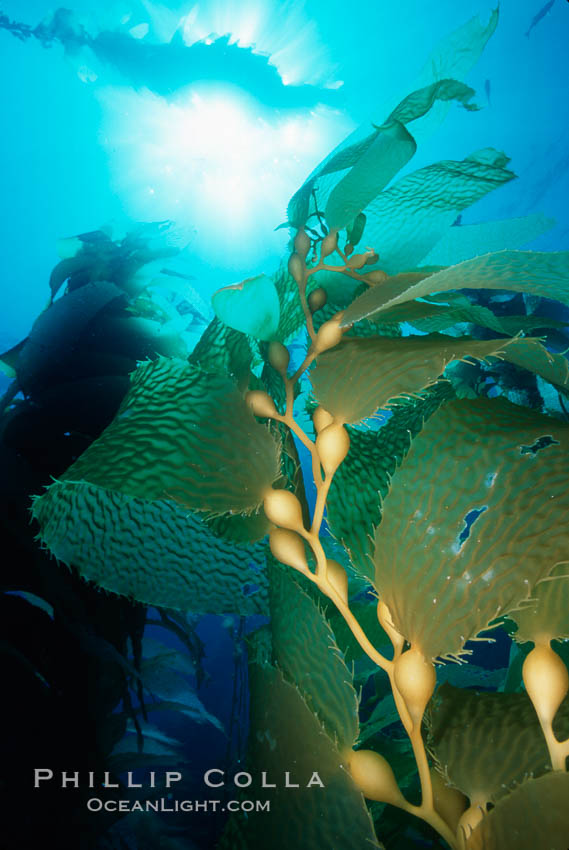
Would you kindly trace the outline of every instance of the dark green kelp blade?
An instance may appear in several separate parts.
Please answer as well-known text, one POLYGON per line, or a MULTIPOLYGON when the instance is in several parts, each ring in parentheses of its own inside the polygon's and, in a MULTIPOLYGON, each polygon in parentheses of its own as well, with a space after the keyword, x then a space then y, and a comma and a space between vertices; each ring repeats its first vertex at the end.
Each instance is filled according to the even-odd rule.
POLYGON ((309 706, 315 711, 328 734, 340 746, 351 748, 355 743, 359 733, 358 710, 358 700, 353 684, 352 676, 337 645, 330 625, 314 600, 300 587, 293 574, 292 568, 275 565, 270 568, 270 604, 272 641, 275 660, 288 679, 295 683, 309 706))
POLYGON ((362 795, 350 778, 342 756, 297 688, 286 681, 278 669, 265 662, 250 664, 251 714, 250 756, 247 767, 255 778, 255 785, 247 789, 248 797, 270 802, 270 811, 262 811, 234 816, 219 846, 220 850, 266 850, 268 835, 273 850, 340 848, 346 850, 379 847, 371 820, 362 795), (264 789, 259 787, 262 772, 279 787, 264 789), (306 788, 316 771, 325 788, 316 784, 306 788), (300 788, 285 788, 285 775, 288 770, 290 782, 300 784, 300 788))
POLYGON ((244 615, 266 612, 267 606, 267 580, 263 570, 264 554, 262 545, 239 545, 230 543, 212 532, 202 518, 168 501, 146 501, 84 482, 59 481, 54 483, 43 496, 35 499, 31 513, 40 525, 40 540, 59 561, 76 567, 82 577, 95 583, 104 590, 123 595, 145 604, 204 613, 233 613, 244 615))

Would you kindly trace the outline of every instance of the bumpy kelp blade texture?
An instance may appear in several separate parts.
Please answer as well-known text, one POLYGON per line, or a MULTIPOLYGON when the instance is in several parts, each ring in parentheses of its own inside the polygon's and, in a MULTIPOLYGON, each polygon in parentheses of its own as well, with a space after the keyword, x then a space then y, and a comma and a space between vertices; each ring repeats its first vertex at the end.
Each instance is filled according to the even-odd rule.
POLYGON ((223 374, 234 378, 240 389, 245 389, 249 382, 252 357, 251 347, 246 335, 229 327, 216 317, 210 322, 189 358, 189 362, 199 367, 205 372, 212 374, 223 374))
POLYGON ((81 576, 107 591, 126 596, 144 604, 205 613, 233 613, 244 615, 267 612, 267 580, 263 570, 264 554, 262 545, 233 545, 214 534, 200 517, 170 502, 164 501, 148 502, 84 482, 62 481, 53 484, 44 495, 34 500, 33 515, 39 524, 41 541, 58 560, 76 567, 81 576))
POLYGON ((388 604, 396 628, 428 658, 456 654, 499 614, 513 610, 530 595, 531 588, 567 555, 569 532, 565 520, 569 499, 565 474, 569 444, 569 426, 498 399, 452 400, 430 419, 414 440, 402 466, 393 477, 389 494, 384 501, 382 519, 375 537, 375 583, 381 598, 388 604))
POLYGON ((367 222, 364 234, 365 241, 379 253, 381 268, 391 275, 417 266, 451 227, 458 214, 492 191, 513 179, 515 174, 505 167, 509 159, 500 152, 488 149, 473 154, 461 161, 442 161, 425 167, 406 176, 378 195, 366 209, 367 222))
POLYGON ((368 204, 387 184, 396 173, 409 161, 416 151, 416 143, 400 121, 392 119, 388 124, 378 130, 376 137, 356 163, 334 188, 329 196, 325 212, 326 221, 330 229, 340 229, 351 223, 368 204))
POLYGON ((217 316, 228 326, 258 339, 269 341, 275 337, 280 319, 280 305, 274 282, 267 275, 260 275, 231 286, 225 287, 216 291, 212 297, 212 305, 217 316))
POLYGON ((319 357, 316 368, 309 374, 315 396, 319 403, 335 417, 345 423, 357 423, 372 414, 391 399, 406 394, 416 393, 434 382, 442 373, 449 362, 469 356, 480 359, 501 355, 508 345, 509 340, 473 340, 434 335, 427 337, 412 337, 394 340, 384 338, 350 339, 319 357))
POLYGON ((396 275, 380 285, 369 289, 356 299, 346 311, 342 321, 344 327, 367 317, 376 319, 381 312, 394 305, 435 293, 464 288, 511 290, 540 296, 560 301, 569 305, 569 252, 500 251, 471 259, 437 272, 409 286, 405 275, 396 275))
POLYGON ((566 850, 569 833, 569 808, 566 803, 569 798, 569 774, 557 771, 535 779, 529 779, 510 795, 499 802, 493 810, 483 818, 466 842, 466 850, 535 850, 539 847, 549 850, 566 850))
POLYGON ((343 746, 353 747, 358 735, 358 701, 352 682, 352 677, 339 650, 329 624, 315 603, 296 582, 289 567, 285 568, 275 565, 270 572, 270 605, 274 655, 278 665, 300 690, 308 704, 316 713, 331 738, 343 746))
MULTIPOLYGON (((452 784, 468 797, 495 803, 528 776, 539 776, 547 772, 551 766, 545 739, 531 701, 526 693, 480 692, 468 689, 457 688, 445 683, 438 689, 431 708, 430 736, 429 746, 443 772, 452 784)), ((556 730, 563 739, 569 731, 569 703, 560 710, 556 719, 556 730)))
POLYGON ((514 620, 518 626, 518 630, 513 636, 518 643, 529 641, 538 642, 554 639, 569 639, 569 563, 565 562, 557 566, 547 578, 539 582, 532 592, 533 604, 510 614, 510 618, 514 620))
POLYGON ((451 385, 445 381, 438 384, 421 394, 420 398, 400 400, 393 408, 391 418, 377 431, 365 431, 348 428, 350 435, 350 452, 335 474, 327 501, 327 517, 331 531, 348 551, 353 564, 360 573, 373 581, 374 571, 372 558, 374 528, 379 525, 381 514, 379 496, 383 499, 387 494, 391 477, 409 449, 412 440, 421 429, 425 420, 429 418, 445 400, 454 397, 451 385))
POLYGON ((279 786, 275 789, 248 788, 249 796, 270 801, 270 811, 253 812, 244 817, 236 828, 237 834, 222 840, 221 847, 242 850, 267 850, 267 837, 271 835, 271 846, 281 848, 301 847, 305 850, 320 850, 325 847, 337 847, 346 850, 379 847, 371 820, 361 793, 355 786, 342 762, 340 754, 297 688, 286 681, 278 669, 268 664, 251 664, 250 669, 251 705, 251 749, 249 761, 253 775, 260 777, 262 770, 279 786), (306 787, 315 770, 326 787, 306 787), (283 788, 286 770, 301 788, 283 788))
POLYGON ((143 364, 133 373, 131 387, 113 422, 62 476, 65 481, 87 481, 96 485, 150 501, 169 499, 195 510, 215 513, 251 511, 262 502, 264 492, 279 475, 277 443, 266 427, 257 424, 234 383, 225 376, 208 374, 183 361, 163 359, 143 364))
POLYGON ((455 100, 468 108, 467 103, 474 91, 457 80, 445 79, 430 83, 405 98, 390 114, 381 126, 369 133, 367 124, 359 128, 324 159, 295 194, 289 203, 287 212, 289 224, 297 228, 303 227, 309 216, 317 210, 325 211, 329 225, 333 227, 343 227, 351 223, 359 212, 366 206, 412 156, 416 148, 414 140, 403 125, 425 115, 437 100, 455 100), (351 192, 355 197, 350 200, 351 192))

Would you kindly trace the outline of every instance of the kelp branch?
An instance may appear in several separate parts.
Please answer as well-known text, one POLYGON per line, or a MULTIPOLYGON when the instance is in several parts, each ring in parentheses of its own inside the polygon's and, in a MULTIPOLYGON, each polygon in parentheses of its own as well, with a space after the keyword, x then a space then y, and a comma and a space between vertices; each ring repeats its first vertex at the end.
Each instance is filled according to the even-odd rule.
MULTIPOLYGON (((302 365, 290 379, 287 374, 289 359, 288 351, 281 343, 273 342, 269 349, 269 362, 280 373, 285 385, 286 407, 284 416, 278 413, 269 394, 257 391, 248 393, 248 403, 256 415, 274 418, 288 426, 310 452, 317 496, 310 530, 305 527, 300 503, 295 494, 287 490, 272 488, 265 493, 263 506, 267 517, 275 526, 270 534, 271 552, 278 560, 300 571, 334 603, 361 648, 374 663, 388 674, 399 716, 411 742, 421 785, 422 801, 420 806, 412 806, 402 795, 390 768, 368 767, 369 751, 351 750, 346 756, 353 779, 366 796, 370 796, 369 782, 374 786, 372 799, 384 799, 421 818, 432 826, 453 848, 457 847, 454 834, 434 808, 434 797, 428 760, 422 733, 423 715, 437 683, 434 666, 415 645, 403 653, 403 639, 389 620, 388 629, 394 648, 394 658, 391 662, 375 648, 351 610, 348 599, 348 581, 345 569, 338 562, 327 558, 320 540, 320 534, 329 491, 335 474, 350 451, 350 438, 342 416, 334 416, 320 405, 312 416, 317 439, 313 442, 293 418, 294 384, 312 361, 328 350, 341 348, 344 334, 350 325, 343 327, 344 311, 337 312, 315 332, 310 305, 306 298, 307 276, 325 267, 324 258, 337 251, 346 265, 333 268, 350 276, 369 261, 377 262, 377 254, 371 251, 348 258, 338 247, 338 232, 330 231, 321 242, 319 263, 308 271, 305 260, 312 242, 302 229, 294 240, 294 251, 289 260, 288 269, 297 284, 311 345, 302 365), (316 562, 315 572, 309 568, 303 541, 309 545, 316 562)), ((390 619, 386 610, 383 619, 390 619)))

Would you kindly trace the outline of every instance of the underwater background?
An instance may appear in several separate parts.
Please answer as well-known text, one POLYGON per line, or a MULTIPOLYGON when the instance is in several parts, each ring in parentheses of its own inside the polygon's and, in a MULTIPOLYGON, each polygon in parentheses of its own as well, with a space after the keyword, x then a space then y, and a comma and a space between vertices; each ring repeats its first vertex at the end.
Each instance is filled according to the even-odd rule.
MULTIPOLYGON (((217 321, 255 337, 253 330, 231 322, 232 305, 212 307, 212 294, 244 279, 284 274, 294 232, 288 202, 324 157, 363 124, 370 132, 413 90, 437 44, 476 15, 485 27, 493 12, 493 3, 364 0, 351 6, 337 0, 204 0, 198 3, 77 0, 61 9, 45 0, 0 1, 2 214, 0 371, 3 559, 2 636, 4 699, 2 795, 8 810, 0 848, 24 850, 48 841, 59 848, 147 848, 280 847, 279 838, 229 824, 226 809, 159 814, 86 811, 88 772, 136 777, 144 791, 121 791, 120 799, 146 798, 149 772, 181 771, 175 796, 193 800, 238 796, 231 784, 214 793, 203 787, 203 771, 217 767, 229 777, 249 763, 251 715, 255 715, 248 659, 269 650, 244 640, 271 621, 267 606, 257 601, 267 590, 261 550, 234 557, 224 508, 207 507, 218 516, 198 556, 204 562, 200 601, 224 558, 244 571, 247 602, 225 610, 212 590, 211 609, 163 591, 130 602, 130 588, 84 582, 94 571, 69 569, 73 519, 57 546, 50 544, 52 504, 30 516, 31 501, 71 466, 114 420, 137 364, 196 356, 197 365, 207 363, 217 321), (80 788, 61 788, 61 771, 81 771, 80 788), (35 768, 52 769, 55 778, 34 789, 35 768)), ((496 28, 464 82, 473 89, 477 112, 453 102, 440 127, 424 125, 412 163, 403 163, 397 179, 440 160, 458 161, 490 146, 507 156, 503 164, 516 175, 457 214, 453 226, 524 218, 523 251, 560 252, 569 247, 569 154, 566 143, 569 3, 502 0, 496 28)), ((398 779, 416 803, 420 795, 411 755, 385 688, 365 658, 358 657, 336 614, 334 633, 354 677, 368 747, 384 746, 398 779)), ((495 644, 473 644, 470 665, 438 676, 455 687, 520 692, 521 660, 507 628, 494 630, 495 644)), ((450 846, 427 825, 376 799, 371 812, 378 838, 388 850, 450 846)), ((524 383, 516 373, 495 377, 495 395, 564 420, 568 410, 541 378, 524 383)), ((355 826, 350 841, 332 819, 329 834, 307 827, 296 842, 301 848, 365 846, 355 826)), ((224 354, 241 389, 261 389, 270 335, 251 357, 259 387, 242 378, 234 341, 224 354)), ((149 515, 141 550, 182 527, 180 516, 149 515)), ((541 312, 559 321, 546 342, 555 354, 567 350, 567 305, 541 312)), ((497 315, 539 312, 533 294, 495 299, 497 315)), ((290 449, 288 482, 310 471, 310 457, 299 441, 290 449)), ((286 337, 295 370, 304 360, 308 337, 299 329, 286 337)), ((106 566, 121 546, 107 527, 96 545, 106 566)), ((350 586, 360 607, 374 598, 357 575, 350 586)), ((173 388, 184 386, 184 376, 165 372, 151 379, 173 388)), ((282 576, 272 578, 274 596, 288 597, 282 576)), ((314 508, 315 488, 307 483, 304 505, 314 508)), ((201 399, 198 387, 186 411, 189 418, 201 399)), ((127 523, 115 536, 130 539, 133 527, 127 523)), ((109 461, 110 477, 125 459, 109 461)), ((330 538, 328 555, 342 560, 330 538)), ((362 811, 344 816, 363 824, 362 811)), ((212 433, 217 415, 207 407, 212 433)), ((206 436, 195 452, 208 453, 206 436)), ((85 563, 93 555, 83 541, 85 563)))

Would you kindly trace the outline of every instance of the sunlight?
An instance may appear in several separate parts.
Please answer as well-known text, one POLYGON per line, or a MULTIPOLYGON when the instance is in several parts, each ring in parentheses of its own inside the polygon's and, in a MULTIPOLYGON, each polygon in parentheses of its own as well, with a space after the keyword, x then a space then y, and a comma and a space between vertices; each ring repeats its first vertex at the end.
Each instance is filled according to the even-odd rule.
POLYGON ((147 92, 137 93, 129 89, 106 88, 99 93, 105 107, 104 143, 108 150, 116 190, 124 200, 125 212, 137 219, 173 218, 181 224, 196 227, 201 251, 214 248, 230 252, 234 261, 247 263, 258 262, 268 253, 280 253, 287 238, 286 231, 271 232, 286 219, 286 206, 290 196, 325 152, 351 129, 348 118, 325 107, 291 115, 262 110, 239 90, 217 86, 206 93, 189 90, 173 103, 147 92))

